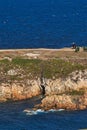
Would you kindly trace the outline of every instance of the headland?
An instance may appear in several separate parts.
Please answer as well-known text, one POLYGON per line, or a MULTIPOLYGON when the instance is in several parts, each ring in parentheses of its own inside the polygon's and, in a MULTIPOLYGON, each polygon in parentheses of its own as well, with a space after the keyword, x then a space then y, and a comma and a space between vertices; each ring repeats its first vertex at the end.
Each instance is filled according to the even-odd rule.
POLYGON ((41 48, 39 49, 18 49, 0 50, 0 102, 12 101, 25 100, 33 97, 39 95, 43 95, 43 97, 41 103, 35 106, 35 109, 42 109, 46 110, 53 109, 63 109, 70 110, 87 109, 87 52, 82 50, 78 52, 75 52, 75 49, 70 48, 54 49, 47 49, 41 48))

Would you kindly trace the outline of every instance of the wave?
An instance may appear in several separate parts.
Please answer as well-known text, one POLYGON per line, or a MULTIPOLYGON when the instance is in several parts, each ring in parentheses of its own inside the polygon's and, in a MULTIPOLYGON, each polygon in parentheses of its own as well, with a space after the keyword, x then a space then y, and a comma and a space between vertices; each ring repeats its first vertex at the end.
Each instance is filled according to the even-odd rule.
POLYGON ((53 112, 60 111, 64 111, 64 109, 60 109, 56 110, 55 109, 51 109, 47 112, 53 112))
POLYGON ((34 110, 26 109, 22 112, 25 112, 27 116, 28 115, 36 115, 40 113, 44 113, 44 110, 38 109, 39 110, 34 110))
POLYGON ((34 110, 30 109, 32 110, 28 109, 26 109, 22 112, 26 113, 26 115, 36 115, 42 113, 57 112, 58 111, 64 111, 64 109, 60 109, 56 110, 55 109, 51 109, 47 111, 41 110, 43 109, 34 110))

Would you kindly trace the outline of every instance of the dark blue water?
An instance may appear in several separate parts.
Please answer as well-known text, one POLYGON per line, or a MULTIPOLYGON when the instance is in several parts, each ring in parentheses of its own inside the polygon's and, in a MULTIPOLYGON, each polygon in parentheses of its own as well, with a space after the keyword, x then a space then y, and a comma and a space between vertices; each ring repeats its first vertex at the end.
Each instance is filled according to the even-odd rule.
MULTIPOLYGON (((41 47, 48 48, 60 48, 66 46, 71 46, 71 43, 74 42, 81 46, 86 46, 87 44, 87 0, 0 0, 0 48, 43 48, 41 47)), ((87 110, 83 111, 75 111, 69 112, 63 111, 59 112, 39 113, 35 115, 30 116, 23 112, 24 109, 31 107, 35 104, 35 100, 30 100, 26 101, 11 103, 0 104, 0 130, 77 130, 81 128, 87 128, 87 110)))
POLYGON ((83 46, 87 45, 87 0, 0 0, 0 48, 39 48, 43 47, 46 48, 60 48, 66 46, 71 46, 72 41, 77 43, 77 45, 83 46))
POLYGON ((27 114, 22 111, 27 108, 32 107, 34 103, 36 103, 35 99, 31 100, 24 101, 11 103, 0 104, 0 130, 78 130, 82 128, 87 128, 87 110, 81 111, 74 111, 70 112, 68 111, 52 112, 44 113, 39 113, 36 115, 25 115, 27 114))

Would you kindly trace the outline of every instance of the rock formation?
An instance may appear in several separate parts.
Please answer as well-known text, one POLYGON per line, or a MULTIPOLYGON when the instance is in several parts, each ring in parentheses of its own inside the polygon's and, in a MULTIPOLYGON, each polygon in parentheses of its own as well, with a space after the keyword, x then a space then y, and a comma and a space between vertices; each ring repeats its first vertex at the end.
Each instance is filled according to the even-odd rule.
POLYGON ((80 109, 86 109, 87 107, 87 70, 83 70, 85 71, 76 71, 72 73, 67 77, 63 79, 63 78, 53 80, 49 79, 46 80, 46 87, 45 89, 46 93, 46 97, 44 98, 39 106, 41 108, 46 110, 54 108, 55 109, 67 109, 71 110, 80 109))
POLYGON ((9 84, 11 83, 2 83, 0 86, 0 101, 4 102, 2 101, 15 100, 21 100, 31 98, 31 97, 39 95, 41 92, 39 85, 39 80, 27 80, 21 83, 16 83, 18 82, 13 83, 9 84))
POLYGON ((81 89, 87 89, 87 70, 83 70, 85 71, 77 71, 71 73, 71 75, 70 73, 68 77, 64 78, 57 79, 51 80, 53 79, 47 79, 46 82, 46 95, 48 95, 61 94, 69 91, 69 92, 73 90, 79 91, 81 89))
MULTIPOLYGON (((45 79, 45 96, 42 100, 40 105, 36 106, 42 109, 48 110, 53 108, 54 109, 66 109, 71 110, 82 109, 86 109, 87 107, 87 70, 82 70, 84 71, 78 71, 72 72, 72 73, 68 75, 69 76, 65 78, 51 79, 45 79)), ((40 78, 36 79, 31 79, 33 80, 28 79, 24 80, 26 81, 21 81, 19 84, 16 80, 14 83, 1 83, 0 86, 0 100, 1 102, 11 100, 21 100, 30 98, 34 96, 39 95, 42 93, 41 88, 42 83, 40 78)), ((13 75, 14 71, 10 70, 12 71, 8 71, 8 74, 13 75)))
POLYGON ((60 109, 71 110, 75 110, 80 109, 78 110, 86 109, 87 107, 87 93, 82 96, 78 95, 80 96, 76 95, 77 96, 68 95, 62 94, 64 95, 56 95, 48 96, 42 100, 42 102, 39 107, 42 109, 46 110, 53 109, 60 109))

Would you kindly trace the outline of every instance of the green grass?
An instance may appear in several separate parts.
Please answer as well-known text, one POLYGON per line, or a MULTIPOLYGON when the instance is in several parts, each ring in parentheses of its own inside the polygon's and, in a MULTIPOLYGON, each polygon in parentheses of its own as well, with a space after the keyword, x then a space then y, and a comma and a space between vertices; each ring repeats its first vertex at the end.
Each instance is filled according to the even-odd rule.
POLYGON ((21 80, 22 78, 20 78, 22 74, 23 75, 25 76, 23 78, 38 78, 38 77, 40 78, 42 72, 43 72, 43 76, 46 78, 53 78, 53 77, 57 78, 61 77, 65 77, 72 72, 76 70, 83 70, 87 68, 87 67, 79 64, 72 64, 71 62, 67 62, 60 59, 56 60, 58 59, 47 60, 49 61, 45 60, 33 59, 23 59, 18 57, 14 59, 11 62, 7 60, 1 60, 0 63, 0 72, 3 72, 3 76, 5 74, 7 74, 8 70, 13 69, 18 69, 20 73, 21 74, 19 74, 16 76, 11 77, 9 78, 13 80, 17 79, 15 80, 19 79, 21 80))
POLYGON ((38 59, 26 59, 16 58, 12 60, 12 64, 17 65, 21 65, 19 66, 24 67, 34 65, 36 64, 37 65, 42 61, 38 59))
POLYGON ((77 91, 78 90, 74 90, 67 92, 66 93, 66 94, 74 96, 75 95, 84 95, 85 91, 85 90, 81 88, 81 89, 77 91))
POLYGON ((45 61, 43 65, 44 75, 49 78, 51 77, 51 79, 54 75, 55 77, 56 78, 61 77, 65 77, 70 73, 76 70, 81 70, 85 69, 85 66, 79 65, 80 64, 75 64, 73 65, 72 63, 61 60, 51 60, 49 61, 45 61))

